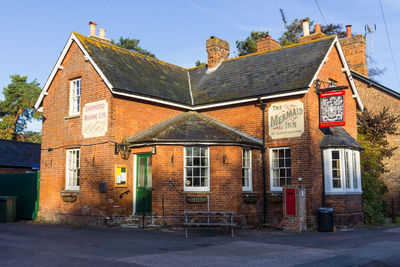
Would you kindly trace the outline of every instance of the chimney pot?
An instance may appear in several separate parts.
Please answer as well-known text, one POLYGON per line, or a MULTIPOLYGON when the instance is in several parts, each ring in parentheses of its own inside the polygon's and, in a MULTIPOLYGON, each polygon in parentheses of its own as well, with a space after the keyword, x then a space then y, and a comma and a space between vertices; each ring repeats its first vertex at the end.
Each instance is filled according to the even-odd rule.
POLYGON ((309 27, 309 23, 308 19, 304 19, 302 20, 303 32, 303 36, 309 36, 310 34, 309 27))
POLYGON ((320 24, 316 24, 315 27, 315 33, 321 33, 321 25, 320 24))
POLYGON ((98 24, 92 21, 89 22, 90 28, 90 35, 88 36, 96 36, 96 25, 98 24))
POLYGON ((100 30, 99 28, 99 38, 106 39, 106 30, 101 28, 100 30))
POLYGON ((352 25, 347 25, 345 26, 346 28, 346 37, 351 37, 352 36, 351 29, 352 25))

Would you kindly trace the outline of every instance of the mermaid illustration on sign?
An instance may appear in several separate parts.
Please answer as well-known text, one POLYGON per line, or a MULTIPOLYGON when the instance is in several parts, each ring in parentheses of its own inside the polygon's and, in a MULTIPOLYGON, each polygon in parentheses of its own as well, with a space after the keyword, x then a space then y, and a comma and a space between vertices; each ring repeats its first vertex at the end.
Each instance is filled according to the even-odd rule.
POLYGON ((321 122, 331 122, 344 121, 344 96, 342 95, 338 95, 340 96, 335 96, 322 98, 320 103, 321 107, 321 122))

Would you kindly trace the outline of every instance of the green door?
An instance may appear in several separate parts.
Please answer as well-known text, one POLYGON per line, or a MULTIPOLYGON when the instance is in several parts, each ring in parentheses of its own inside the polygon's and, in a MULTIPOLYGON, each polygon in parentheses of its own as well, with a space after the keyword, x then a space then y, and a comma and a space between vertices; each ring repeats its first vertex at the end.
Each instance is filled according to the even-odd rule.
POLYGON ((151 214, 152 208, 152 159, 151 154, 145 154, 141 155, 137 155, 137 163, 136 196, 136 214, 142 214, 143 212, 147 214, 151 214))

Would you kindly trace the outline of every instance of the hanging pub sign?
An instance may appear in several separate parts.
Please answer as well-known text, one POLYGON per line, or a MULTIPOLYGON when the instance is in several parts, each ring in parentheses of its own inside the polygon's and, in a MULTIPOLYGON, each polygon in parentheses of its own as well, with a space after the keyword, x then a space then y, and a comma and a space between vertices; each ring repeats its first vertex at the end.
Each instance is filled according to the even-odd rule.
POLYGON ((324 93, 320 93, 320 128, 324 127, 345 126, 345 107, 344 102, 345 92, 346 91, 342 90, 340 91, 328 92, 324 93))

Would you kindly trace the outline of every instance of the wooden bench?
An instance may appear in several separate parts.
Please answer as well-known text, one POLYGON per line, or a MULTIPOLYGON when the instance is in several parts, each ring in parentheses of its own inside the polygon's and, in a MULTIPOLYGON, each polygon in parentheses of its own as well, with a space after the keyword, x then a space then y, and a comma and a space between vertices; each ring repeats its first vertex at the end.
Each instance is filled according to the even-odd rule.
POLYGON ((209 227, 214 226, 227 226, 230 228, 232 239, 234 235, 233 227, 237 225, 233 221, 233 212, 229 211, 184 211, 185 219, 184 226, 185 224, 185 237, 188 238, 188 227, 193 226, 205 226, 209 227))

